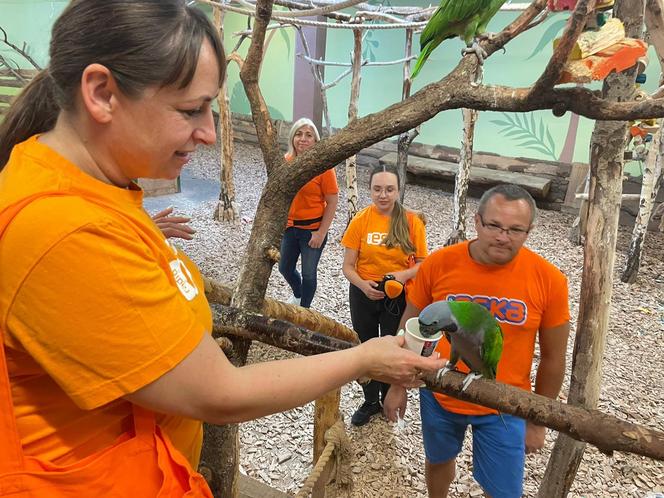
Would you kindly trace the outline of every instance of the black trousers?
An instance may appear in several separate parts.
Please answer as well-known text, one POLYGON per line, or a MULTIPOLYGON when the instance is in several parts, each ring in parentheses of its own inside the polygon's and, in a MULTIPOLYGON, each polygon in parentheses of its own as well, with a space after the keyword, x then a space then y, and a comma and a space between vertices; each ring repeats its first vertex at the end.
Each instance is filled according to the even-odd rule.
MULTIPOLYGON (((377 301, 371 300, 356 286, 350 283, 349 300, 353 328, 358 334, 361 342, 365 342, 372 338, 376 337, 396 334, 400 320, 406 306, 405 292, 394 299, 385 298, 377 301)), ((365 400, 369 402, 376 402, 385 398, 390 385, 373 380, 363 386, 365 400)))

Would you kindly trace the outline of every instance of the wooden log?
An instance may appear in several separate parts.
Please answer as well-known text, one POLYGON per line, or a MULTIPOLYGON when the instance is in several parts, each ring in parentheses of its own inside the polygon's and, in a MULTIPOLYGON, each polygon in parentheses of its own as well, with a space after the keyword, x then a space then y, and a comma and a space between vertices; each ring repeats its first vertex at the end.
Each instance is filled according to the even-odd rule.
MULTIPOLYGON (((362 55, 362 30, 353 29, 354 45, 352 64, 352 71, 351 90, 348 113, 348 123, 350 124, 357 120, 358 112, 358 104, 360 93, 361 77, 362 55)), ((345 165, 346 173, 346 190, 348 212, 347 225, 359 210, 358 202, 357 169, 357 157, 354 155, 346 159, 345 165)))
POLYGON ((445 245, 452 245, 467 239, 466 232, 466 213, 467 205, 466 200, 473 156, 474 132, 478 115, 478 111, 469 109, 463 109, 463 140, 460 157, 459 165, 455 179, 453 214, 453 227, 452 232, 448 237, 445 245))
POLYGON ((347 349, 355 346, 355 344, 312 331, 285 321, 268 317, 236 308, 214 303, 211 307, 213 314, 213 337, 219 337, 225 335, 230 335, 244 339, 257 340, 279 348, 306 356, 347 349))
MULTIPOLYGON (((602 364, 608 329, 609 315, 613 286, 613 272, 622 189, 623 155, 627 140, 629 124, 625 122, 598 121, 593 132, 590 149, 590 178, 588 210, 579 311, 576 332, 568 404, 591 409, 595 408, 599 399, 602 375, 602 364)), ((583 456, 586 445, 566 433, 558 436, 544 475, 538 494, 538 498, 563 498, 567 496, 583 456)), ((605 98, 612 101, 630 100, 635 90, 636 69, 612 75, 605 82, 603 92, 605 98)), ((616 16, 623 19, 628 36, 636 36, 642 33, 645 0, 621 0, 616 6, 616 16)), ((601 428, 602 433, 608 432, 608 428, 601 428)), ((621 434, 612 434, 618 439, 621 434)))
POLYGON ((664 151, 662 144, 662 131, 654 135, 644 166, 638 213, 635 222, 625 267, 621 276, 621 281, 628 283, 635 283, 640 267, 643 245, 648 230, 648 225, 659 189, 659 185, 662 174, 662 155, 664 151))
POLYGON ((558 84, 574 82, 579 83, 588 83, 594 80, 603 80, 612 72, 619 73, 636 65, 638 59, 646 54, 647 50, 647 44, 641 40, 631 38, 627 38, 622 41, 613 45, 602 51, 580 60, 569 61, 566 63, 558 84))
MULTIPOLYGON (((325 438, 325 434, 328 429, 333 426, 340 417, 339 404, 340 406, 341 391, 339 388, 328 393, 324 396, 316 400, 315 404, 312 465, 315 465, 326 446, 325 438)), ((312 490, 311 495, 312 498, 324 498, 327 484, 334 468, 334 459, 331 458, 323 469, 319 478, 312 490)))
MULTIPOLYGON (((446 394, 465 401, 476 403, 513 415, 523 418, 558 431, 575 439, 594 445, 601 451, 608 454, 617 451, 634 453, 664 462, 664 433, 638 424, 633 424, 597 410, 563 403, 513 386, 490 380, 480 379, 473 381, 466 390, 462 392, 462 385, 465 374, 453 371, 445 374, 438 383, 434 374, 422 377, 426 387, 432 391, 446 394)), ((549 497, 554 495, 542 495, 540 487, 540 495, 549 497)))
MULTIPOLYGON (((397 170, 399 178, 400 192, 400 202, 403 204, 405 196, 407 179, 407 168, 410 146, 421 131, 419 126, 411 130, 400 134, 397 141, 397 170)), ((412 54, 413 29, 406 29, 405 53, 404 58, 406 59, 403 68, 402 100, 408 98, 411 92, 412 82, 410 75, 411 71, 410 58, 412 54)))
MULTIPOLYGON (((616 18, 611 18, 606 24, 596 31, 586 31, 581 34, 575 43, 574 47, 570 53, 569 60, 579 60, 607 49, 613 45, 618 43, 625 39, 625 30, 622 21, 616 18)), ((558 46, 562 38, 556 38, 553 43, 555 50, 558 46)))
POLYGON ((645 23, 647 29, 649 42, 654 47, 659 60, 661 68, 661 72, 664 72, 664 0, 646 0, 645 23))
MULTIPOLYGON (((623 193, 621 197, 622 202, 623 201, 639 201, 641 198, 641 194, 625 194, 623 193)), ((588 200, 589 198, 589 194, 587 193, 579 193, 575 194, 575 199, 588 200)))
MULTIPOLYGON (((541 199, 546 198, 549 193, 551 185, 551 179, 526 174, 478 167, 472 166, 470 170, 470 184, 489 187, 502 183, 513 183, 521 186, 535 197, 541 199)), ((458 164, 426 158, 411 156, 407 169, 409 173, 436 178, 441 180, 453 182, 458 169, 458 164)), ((381 163, 390 164, 396 164, 397 158, 396 153, 388 153, 380 159, 381 163)))
MULTIPOLYGON (((359 338, 353 330, 314 310, 288 304, 269 298, 265 298, 262 308, 263 315, 291 322, 308 329, 355 344, 359 344, 359 338)), ((232 291, 230 287, 213 279, 205 278, 205 290, 208 301, 212 304, 230 305, 231 301, 232 291)))
MULTIPOLYGON (((213 219, 220 221, 225 221, 237 224, 241 221, 236 201, 233 172, 234 147, 230 103, 228 92, 227 77, 225 76, 217 98, 219 110, 219 131, 221 136, 220 145, 220 189, 219 200, 213 214, 213 219)), ((219 30, 221 39, 223 39, 223 23, 224 11, 220 9, 214 9, 214 17, 215 27, 219 30)))
POLYGON ((10 77, 0 77, 0 88, 4 87, 9 88, 21 88, 25 86, 26 82, 18 80, 18 79, 10 77))

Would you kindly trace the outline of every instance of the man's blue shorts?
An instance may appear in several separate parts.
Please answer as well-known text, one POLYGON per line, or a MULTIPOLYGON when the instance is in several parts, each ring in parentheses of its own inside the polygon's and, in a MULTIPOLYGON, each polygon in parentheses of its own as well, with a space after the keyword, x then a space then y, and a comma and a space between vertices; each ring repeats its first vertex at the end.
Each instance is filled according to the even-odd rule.
POLYGON ((454 458, 461 452, 466 428, 469 424, 472 428, 473 440, 473 475, 484 491, 494 498, 517 498, 522 496, 525 459, 525 420, 509 415, 502 414, 507 430, 497 415, 470 416, 457 414, 444 410, 429 390, 420 389, 420 406, 425 454, 428 461, 434 464, 442 463, 454 458))

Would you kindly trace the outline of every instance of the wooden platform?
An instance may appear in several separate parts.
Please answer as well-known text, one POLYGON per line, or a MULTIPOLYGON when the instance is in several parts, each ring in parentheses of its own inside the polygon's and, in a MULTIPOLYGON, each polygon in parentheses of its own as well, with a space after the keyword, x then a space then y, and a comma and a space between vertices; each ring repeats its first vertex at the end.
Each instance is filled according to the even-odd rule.
POLYGON ((242 474, 240 474, 239 477, 238 486, 239 498, 287 498, 289 495, 279 490, 273 488, 264 483, 242 474))
MULTIPOLYGON (((549 193, 552 180, 527 174, 479 167, 471 167, 470 180, 471 185, 488 188, 501 183, 511 183, 521 186, 535 198, 544 199, 549 193)), ((441 181, 454 183, 456 173, 458 169, 458 164, 449 162, 414 156, 408 156, 407 172, 417 177, 423 177, 441 181)), ((397 166, 397 153, 389 153, 378 160, 383 164, 397 166)))

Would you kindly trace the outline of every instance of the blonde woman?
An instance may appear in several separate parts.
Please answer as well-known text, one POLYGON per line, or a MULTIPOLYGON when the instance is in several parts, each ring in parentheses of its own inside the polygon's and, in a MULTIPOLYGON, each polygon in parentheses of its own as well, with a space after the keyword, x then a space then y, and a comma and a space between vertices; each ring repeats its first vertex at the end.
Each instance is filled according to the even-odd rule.
MULTIPOLYGON (((289 302, 307 308, 311 305, 317 286, 317 269, 323 249, 327 241, 327 233, 334 218, 338 201, 338 187, 334 169, 329 169, 303 186, 293 199, 289 212, 287 226, 281 244, 281 255, 279 270, 291 288, 292 296, 289 302), (298 272, 296 266, 300 256, 302 273, 298 272)), ((320 140, 319 132, 313 122, 305 117, 294 122, 289 135, 289 148, 285 158, 289 162, 320 140)))

